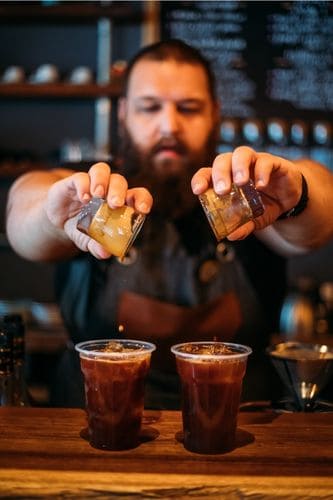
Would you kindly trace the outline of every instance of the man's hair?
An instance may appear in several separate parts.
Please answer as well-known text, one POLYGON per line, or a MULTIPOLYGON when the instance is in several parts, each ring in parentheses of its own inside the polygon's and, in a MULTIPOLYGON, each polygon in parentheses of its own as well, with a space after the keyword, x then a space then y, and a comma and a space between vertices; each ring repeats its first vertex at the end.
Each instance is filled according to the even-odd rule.
POLYGON ((216 100, 216 83, 215 76, 210 63, 202 54, 199 50, 178 39, 170 39, 168 40, 159 42, 143 47, 130 61, 125 72, 124 81, 123 94, 126 95, 128 90, 128 86, 130 77, 135 64, 142 60, 158 61, 173 60, 183 63, 187 63, 201 66, 206 74, 209 92, 211 96, 212 100, 216 100))

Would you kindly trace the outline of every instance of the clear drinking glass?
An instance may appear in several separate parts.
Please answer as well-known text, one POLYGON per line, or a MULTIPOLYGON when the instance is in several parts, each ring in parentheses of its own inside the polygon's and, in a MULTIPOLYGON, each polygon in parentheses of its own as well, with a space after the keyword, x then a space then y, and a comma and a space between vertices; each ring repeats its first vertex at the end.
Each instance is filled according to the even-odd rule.
POLYGON ((242 225, 251 220, 261 215, 264 211, 264 207, 259 193, 255 188, 251 179, 248 183, 240 187, 232 183, 232 188, 230 192, 224 195, 218 195, 211 187, 203 194, 199 195, 199 199, 204 210, 210 225, 218 241, 222 239, 242 225))
POLYGON ((103 198, 93 198, 82 210, 78 219, 77 228, 81 231, 97 241, 112 254, 123 259, 135 240, 145 220, 145 215, 136 212, 132 207, 124 206, 119 208, 111 209, 103 198))

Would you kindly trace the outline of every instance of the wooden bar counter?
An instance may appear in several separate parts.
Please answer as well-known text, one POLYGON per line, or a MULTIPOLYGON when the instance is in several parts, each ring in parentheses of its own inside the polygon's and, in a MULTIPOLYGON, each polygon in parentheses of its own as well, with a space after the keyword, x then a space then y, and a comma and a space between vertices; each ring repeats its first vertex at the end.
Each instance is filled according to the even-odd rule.
POLYGON ((68 498, 149 499, 222 498, 259 500, 265 498, 287 499, 300 498, 308 499, 333 498, 333 413, 279 413, 268 410, 260 412, 240 412, 238 422, 237 446, 233 451, 219 455, 200 455, 186 451, 181 442, 181 412, 146 412, 143 427, 142 442, 136 449, 120 452, 103 451, 92 448, 85 437, 86 420, 84 411, 77 409, 27 408, 0 408, 0 498, 68 498))

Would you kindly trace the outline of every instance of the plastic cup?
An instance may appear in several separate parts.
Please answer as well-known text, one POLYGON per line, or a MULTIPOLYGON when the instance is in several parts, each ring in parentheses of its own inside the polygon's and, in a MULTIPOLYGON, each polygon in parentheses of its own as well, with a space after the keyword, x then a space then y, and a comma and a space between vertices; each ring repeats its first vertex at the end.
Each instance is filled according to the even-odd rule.
POLYGON ((204 454, 215 453, 221 453, 233 449, 235 445, 238 412, 242 387, 242 381, 246 370, 247 358, 252 351, 249 347, 239 344, 219 342, 190 342, 172 346, 171 350, 176 357, 177 369, 180 377, 182 389, 182 410, 184 441, 184 447, 190 451, 204 454))
POLYGON ((77 344, 75 348, 80 354, 81 369, 84 376, 89 438, 90 444, 96 448, 112 450, 121 450, 134 448, 139 445, 141 423, 144 406, 144 390, 145 378, 149 369, 151 354, 155 349, 155 345, 147 342, 132 340, 115 340, 106 339, 88 341, 77 344))

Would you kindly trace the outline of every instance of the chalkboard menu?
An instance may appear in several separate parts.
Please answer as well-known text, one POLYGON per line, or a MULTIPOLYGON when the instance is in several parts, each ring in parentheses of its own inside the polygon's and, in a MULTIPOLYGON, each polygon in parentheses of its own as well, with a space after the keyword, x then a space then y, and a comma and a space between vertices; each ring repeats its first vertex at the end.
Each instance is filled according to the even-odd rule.
MULTIPOLYGON (((320 156, 319 160, 332 162, 333 72, 333 1, 262 2, 248 1, 177 1, 173 2, 161 2, 161 39, 179 38, 199 48, 211 61, 217 77, 219 98, 222 104, 223 119, 241 128, 243 136, 239 141, 244 142, 244 130, 249 142, 266 143, 270 136, 272 147, 287 148, 289 157, 304 154, 304 148, 312 147, 313 156, 324 153, 322 148, 328 148, 329 157, 320 156)), ((234 143, 238 134, 226 130, 234 143)))

